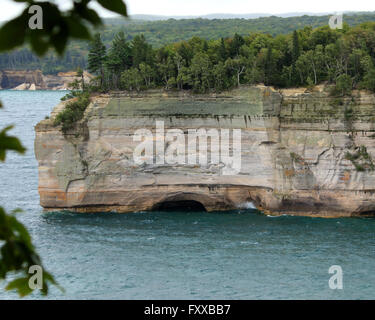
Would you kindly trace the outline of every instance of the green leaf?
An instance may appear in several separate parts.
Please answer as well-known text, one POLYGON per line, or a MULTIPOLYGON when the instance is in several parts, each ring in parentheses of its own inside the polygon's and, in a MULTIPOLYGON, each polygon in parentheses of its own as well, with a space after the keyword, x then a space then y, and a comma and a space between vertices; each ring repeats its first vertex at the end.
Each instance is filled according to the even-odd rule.
POLYGON ((10 136, 9 137, 6 133, 14 127, 12 126, 8 126, 0 132, 0 161, 5 161, 6 155, 6 151, 8 150, 12 150, 17 152, 23 154, 26 150, 22 145, 18 138, 10 136))
POLYGON ((23 44, 25 39, 25 35, 28 21, 25 16, 25 11, 23 14, 16 18, 6 23, 1 27, 0 32, 0 51, 5 51, 10 50, 14 48, 23 44))
POLYGON ((17 290, 18 294, 22 297, 23 297, 30 294, 33 290, 30 288, 29 283, 29 279, 28 277, 24 277, 22 278, 18 278, 12 281, 7 285, 5 289, 8 290, 17 290))
POLYGON ((48 42, 43 39, 43 35, 35 30, 32 31, 34 32, 31 32, 29 37, 32 50, 37 54, 37 55, 42 56, 48 51, 49 46, 48 42))
MULTIPOLYGON (((52 284, 58 288, 62 293, 65 293, 65 289, 58 284, 51 274, 45 271, 44 273, 43 271, 43 281, 47 283, 48 282, 52 284)), ((48 286, 46 285, 44 285, 42 290, 42 294, 45 295, 48 293, 48 286), (44 289, 47 288, 47 290, 44 289)))
POLYGON ((56 51, 61 57, 63 54, 68 41, 68 33, 66 29, 62 29, 64 30, 60 30, 60 32, 55 35, 51 36, 50 40, 56 51))
POLYGON ((24 225, 17 220, 14 214, 6 214, 3 208, 0 207, 0 239, 3 243, 0 249, 0 279, 6 279, 7 273, 11 272, 22 273, 23 277, 18 278, 14 280, 7 285, 6 290, 17 290, 19 295, 23 297, 31 293, 33 291, 29 287, 28 281, 30 276, 28 274, 30 265, 40 265, 43 269, 43 288, 40 292, 45 296, 48 292, 48 285, 52 284, 58 287, 64 293, 64 289, 60 287, 51 274, 44 270, 40 257, 35 250, 28 232, 24 225))
POLYGON ((31 238, 27 230, 22 223, 21 223, 14 217, 10 217, 9 222, 9 224, 13 231, 18 233, 18 236, 23 242, 30 250, 33 250, 33 247, 31 242, 31 238))
POLYGON ((18 208, 17 208, 11 211, 13 212, 10 213, 14 214, 21 213, 24 211, 22 209, 18 208))
MULTIPOLYGON (((18 17, 4 24, 0 29, 0 51, 7 51, 23 45, 25 42, 30 43, 32 51, 39 56, 43 56, 52 46, 61 57, 70 38, 84 39, 87 40, 92 38, 88 28, 83 21, 89 22, 93 26, 101 25, 102 21, 96 11, 87 7, 90 0, 73 1, 73 9, 66 11, 60 11, 56 5, 49 1, 41 2, 37 2, 30 0, 14 0, 18 2, 27 2, 28 6, 18 17), (41 6, 43 10, 43 30, 29 30, 28 23, 30 16, 28 12, 28 7, 35 3, 41 6)), ((126 4, 121 0, 97 0, 103 7, 111 11, 127 16, 126 4)))
POLYGON ((76 14, 90 23, 95 26, 103 24, 102 23, 102 21, 100 17, 95 10, 91 9, 87 7, 87 3, 83 2, 74 2, 74 14, 76 14))
POLYGON ((85 25, 78 19, 74 17, 67 17, 66 20, 67 26, 68 24, 69 32, 70 36, 75 38, 88 40, 92 38, 91 37, 90 33, 85 25))
POLYGON ((120 14, 126 17, 127 15, 127 11, 125 3, 121 0, 98 0, 99 4, 105 8, 109 10, 120 14))
POLYGON ((81 13, 81 17, 85 19, 91 23, 95 26, 103 24, 102 23, 102 21, 100 17, 95 10, 94 10, 87 8, 86 9, 86 10, 81 13))

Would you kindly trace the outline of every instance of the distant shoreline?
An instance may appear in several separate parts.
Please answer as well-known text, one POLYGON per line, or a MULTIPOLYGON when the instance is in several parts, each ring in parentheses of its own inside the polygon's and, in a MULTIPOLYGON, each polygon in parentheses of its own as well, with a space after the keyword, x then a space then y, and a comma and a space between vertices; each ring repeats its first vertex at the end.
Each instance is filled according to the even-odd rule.
MULTIPOLYGON (((51 90, 64 91, 69 90, 69 86, 74 80, 78 79, 75 71, 61 72, 56 75, 45 75, 39 70, 0 70, 0 89, 11 90, 27 91, 44 90, 51 90)), ((89 82, 92 77, 92 75, 87 72, 84 72, 85 81, 89 82)))

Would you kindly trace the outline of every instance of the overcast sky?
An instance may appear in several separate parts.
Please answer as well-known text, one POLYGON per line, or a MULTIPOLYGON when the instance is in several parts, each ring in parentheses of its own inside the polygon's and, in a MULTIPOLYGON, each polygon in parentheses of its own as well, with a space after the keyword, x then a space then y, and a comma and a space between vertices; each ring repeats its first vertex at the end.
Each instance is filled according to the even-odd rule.
MULTIPOLYGON (((375 0, 315 0, 311 1, 295 0, 265 0, 261 1, 243 0, 125 0, 130 14, 176 15, 203 15, 213 13, 268 13, 272 14, 293 12, 334 13, 344 11, 375 11, 375 0)), ((16 3, 11 0, 0 0, 0 20, 7 20, 13 17, 22 10, 24 4, 16 3)), ((54 0, 64 8, 69 7, 70 0, 54 0)), ((100 9, 101 16, 106 17, 111 16, 107 11, 100 9)))

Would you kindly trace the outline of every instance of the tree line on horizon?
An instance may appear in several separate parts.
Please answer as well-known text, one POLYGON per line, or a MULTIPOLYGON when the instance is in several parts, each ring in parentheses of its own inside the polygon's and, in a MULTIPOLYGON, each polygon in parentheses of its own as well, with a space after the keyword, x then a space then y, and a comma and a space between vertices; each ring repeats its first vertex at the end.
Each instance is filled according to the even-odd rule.
MULTIPOLYGON (((155 48, 160 48, 168 44, 188 40, 196 36, 208 40, 212 40, 231 37, 236 33, 244 37, 253 32, 269 34, 273 36, 291 33, 295 30, 310 26, 314 29, 328 24, 329 16, 304 16, 284 18, 274 16, 251 19, 203 19, 199 18, 178 20, 172 19, 161 21, 147 21, 124 19, 105 19, 105 24, 100 30, 103 43, 109 47, 116 34, 123 31, 127 41, 131 41, 138 35, 143 34, 149 43, 155 48)), ((62 58, 50 51, 45 57, 39 57, 33 53, 28 46, 9 52, 0 53, 0 69, 23 70, 40 70, 45 74, 56 74, 60 72, 71 71, 79 67, 84 69, 88 66, 86 57, 89 49, 86 41, 72 40, 62 58)), ((349 13, 344 15, 344 21, 350 26, 355 26, 366 22, 375 21, 375 13, 365 12, 363 13, 349 13)))
POLYGON ((251 85, 260 83, 281 88, 300 86, 312 86, 325 82, 336 84, 337 93, 345 94, 355 88, 361 88, 375 91, 375 22, 368 22, 355 27, 344 25, 343 29, 332 30, 327 26, 317 28, 305 27, 290 34, 273 36, 261 33, 251 33, 245 37, 236 33, 233 37, 210 40, 194 37, 187 41, 182 41, 165 45, 160 48, 153 48, 142 34, 136 36, 129 42, 122 31, 116 34, 108 49, 103 43, 100 34, 97 34, 91 44, 88 56, 88 69, 97 76, 96 89, 101 91, 122 90, 138 91, 153 88, 163 88, 169 90, 191 90, 196 93, 219 92, 245 84, 251 85))

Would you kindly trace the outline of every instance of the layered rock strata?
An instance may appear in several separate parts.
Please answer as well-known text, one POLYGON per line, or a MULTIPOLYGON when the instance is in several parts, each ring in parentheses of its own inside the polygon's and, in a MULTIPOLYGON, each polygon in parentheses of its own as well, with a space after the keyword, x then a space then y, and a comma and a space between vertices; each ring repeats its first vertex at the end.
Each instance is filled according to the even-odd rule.
MULTIPOLYGON (((42 121, 36 126, 35 152, 39 165, 39 183, 40 203, 46 210, 60 210, 65 209, 80 212, 100 212, 104 211, 127 212, 154 210, 167 203, 194 201, 200 203, 208 211, 237 209, 247 207, 251 203, 264 212, 273 215, 288 214, 330 217, 375 215, 375 173, 372 158, 375 153, 375 96, 364 92, 354 92, 353 97, 331 98, 324 88, 311 93, 290 90, 278 91, 268 87, 258 86, 254 87, 244 87, 222 94, 198 96, 185 93, 168 93, 156 91, 136 94, 122 93, 93 97, 84 117, 73 130, 63 134, 60 127, 53 125, 54 119, 59 112, 64 109, 66 102, 60 103, 54 110, 50 118, 42 121), (189 164, 189 149, 185 148, 184 163, 167 163, 158 160, 155 151, 156 145, 162 143, 166 154, 173 143, 157 138, 156 122, 163 122, 165 133, 172 129, 187 133, 192 129, 215 129, 219 132, 241 130, 240 170, 233 172, 226 170, 230 164, 224 161, 214 162, 210 156, 206 164, 189 164), (153 160, 140 164, 134 157, 135 151, 140 142, 133 138, 139 129, 153 133, 153 160)), ((215 144, 208 144, 211 151, 215 144)), ((232 143, 230 153, 235 151, 232 143)), ((215 143, 215 138, 211 138, 211 143, 215 143)))
MULTIPOLYGON (((22 70, 4 70, 0 72, 0 89, 27 90, 68 90, 70 83, 76 80, 80 81, 81 79, 76 76, 76 72, 61 72, 56 75, 45 75, 39 70, 32 71, 22 70)), ((86 72, 84 72, 84 80, 87 84, 93 77, 93 76, 86 72)))

